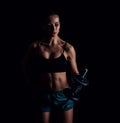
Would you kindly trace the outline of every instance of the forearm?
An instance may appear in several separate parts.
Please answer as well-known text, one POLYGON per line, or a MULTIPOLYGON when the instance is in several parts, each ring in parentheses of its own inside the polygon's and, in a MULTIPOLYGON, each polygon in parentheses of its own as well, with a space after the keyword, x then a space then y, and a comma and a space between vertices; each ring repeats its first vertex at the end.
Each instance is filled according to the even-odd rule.
POLYGON ((28 63, 27 65, 24 61, 22 64, 22 71, 24 79, 27 84, 30 83, 30 78, 29 75, 30 77, 29 72, 28 67, 29 69, 28 65, 28 63))
POLYGON ((87 86, 88 86, 89 82, 86 76, 86 75, 88 71, 88 69, 85 69, 85 71, 83 75, 77 74, 79 73, 74 73, 72 76, 73 83, 71 85, 71 98, 76 101, 79 100, 80 93, 83 88, 87 86))

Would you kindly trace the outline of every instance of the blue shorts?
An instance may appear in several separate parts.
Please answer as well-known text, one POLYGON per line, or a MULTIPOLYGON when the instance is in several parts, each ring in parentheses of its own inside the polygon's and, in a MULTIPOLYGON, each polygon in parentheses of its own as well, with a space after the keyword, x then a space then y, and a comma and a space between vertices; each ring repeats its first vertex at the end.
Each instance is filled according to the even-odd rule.
POLYGON ((42 93, 40 97, 41 98, 40 101, 41 99, 40 104, 40 111, 43 112, 49 112, 53 110, 54 109, 58 109, 62 111, 66 111, 73 108, 74 106, 74 101, 70 99, 68 99, 68 98, 64 92, 65 91, 57 91, 53 92, 46 92, 42 93))

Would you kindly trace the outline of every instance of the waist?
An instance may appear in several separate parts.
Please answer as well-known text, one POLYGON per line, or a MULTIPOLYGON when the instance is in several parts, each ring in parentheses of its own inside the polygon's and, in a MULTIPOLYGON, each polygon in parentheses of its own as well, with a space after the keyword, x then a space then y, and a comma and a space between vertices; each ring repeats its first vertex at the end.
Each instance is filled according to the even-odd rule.
POLYGON ((45 84, 44 80, 42 85, 42 81, 40 86, 40 84, 38 85, 32 85, 32 91, 33 93, 37 93, 41 92, 39 93, 46 92, 58 92, 63 90, 67 88, 69 88, 69 86, 68 82, 64 82, 60 83, 62 82, 56 82, 54 83, 50 82, 52 83, 47 83, 45 84))

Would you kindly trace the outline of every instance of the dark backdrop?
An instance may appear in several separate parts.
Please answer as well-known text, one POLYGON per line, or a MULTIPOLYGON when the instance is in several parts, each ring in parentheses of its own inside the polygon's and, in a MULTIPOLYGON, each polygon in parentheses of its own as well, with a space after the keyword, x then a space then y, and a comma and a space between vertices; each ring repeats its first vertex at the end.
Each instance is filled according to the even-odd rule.
POLYGON ((60 13, 62 22, 60 36, 65 40, 74 45, 76 50, 78 66, 80 70, 84 69, 86 66, 89 70, 88 77, 90 81, 89 87, 84 90, 81 97, 81 101, 76 105, 75 116, 76 117, 75 121, 83 123, 91 122, 95 122, 111 120, 115 120, 113 116, 113 112, 117 109, 115 97, 117 97, 117 89, 115 84, 113 84, 114 77, 113 76, 115 65, 116 65, 115 57, 117 49, 113 47, 117 41, 112 39, 114 38, 112 31, 113 27, 112 23, 115 17, 113 10, 114 5, 110 3, 90 2, 66 2, 54 1, 50 2, 46 1, 38 2, 11 2, 5 3, 2 12, 2 17, 3 23, 2 25, 4 34, 2 35, 4 40, 2 41, 3 43, 2 49, 4 66, 2 66, 4 75, 3 77, 6 82, 2 82, 4 87, 2 92, 3 100, 3 111, 5 114, 5 119, 10 119, 14 122, 22 122, 31 120, 30 105, 28 97, 29 91, 23 79, 21 68, 21 61, 27 49, 28 45, 32 42, 41 38, 40 22, 46 11, 52 10, 56 10, 60 13))

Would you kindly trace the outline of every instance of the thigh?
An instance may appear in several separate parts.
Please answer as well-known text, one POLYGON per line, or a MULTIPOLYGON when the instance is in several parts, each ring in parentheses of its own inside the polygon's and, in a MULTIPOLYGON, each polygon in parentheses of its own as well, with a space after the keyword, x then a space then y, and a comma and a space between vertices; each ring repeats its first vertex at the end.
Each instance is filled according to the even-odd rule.
POLYGON ((42 123, 50 123, 50 112, 42 112, 41 114, 40 121, 42 121, 42 123))
POLYGON ((69 110, 63 112, 63 123, 73 123, 73 108, 69 110))
POLYGON ((51 112, 52 108, 51 101, 49 95, 50 97, 49 93, 43 93, 40 97, 41 102, 40 100, 40 107, 39 105, 40 112, 51 112))

